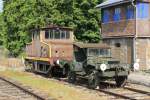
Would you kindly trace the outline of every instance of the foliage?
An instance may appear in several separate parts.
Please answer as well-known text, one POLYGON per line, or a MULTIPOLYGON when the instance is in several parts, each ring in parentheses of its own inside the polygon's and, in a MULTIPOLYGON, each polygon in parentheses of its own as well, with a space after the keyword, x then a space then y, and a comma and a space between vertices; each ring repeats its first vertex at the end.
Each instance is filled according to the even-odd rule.
POLYGON ((2 45, 4 40, 5 35, 4 22, 3 17, 1 12, 0 14, 0 45, 2 45))
POLYGON ((97 42, 100 40, 99 29, 98 22, 99 24, 100 15, 99 11, 94 7, 101 2, 103 1, 101 0, 3 0, 4 2, 4 8, 2 16, 0 16, 0 21, 1 21, 3 15, 4 21, 1 22, 5 22, 4 24, 0 23, 0 26, 3 25, 3 32, 1 35, 3 34, 4 40, 2 40, 4 43, 6 47, 10 52, 12 56, 17 56, 23 51, 22 47, 23 49, 27 43, 31 41, 31 37, 30 30, 35 28, 44 27, 48 25, 49 24, 54 24, 62 26, 71 27, 73 27, 75 31, 75 35, 78 40, 81 40, 85 42, 97 42))
POLYGON ((74 5, 74 21, 76 26, 75 30, 75 34, 77 38, 77 39, 87 42, 99 42, 100 37, 99 26, 100 15, 100 11, 99 11, 94 7, 99 3, 98 1, 100 0, 75 0, 74 5))

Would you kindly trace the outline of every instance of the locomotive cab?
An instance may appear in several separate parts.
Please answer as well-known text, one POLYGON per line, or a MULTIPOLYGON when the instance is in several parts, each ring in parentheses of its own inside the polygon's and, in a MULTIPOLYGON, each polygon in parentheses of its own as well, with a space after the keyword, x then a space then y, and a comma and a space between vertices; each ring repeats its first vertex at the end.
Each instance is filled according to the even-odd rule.
POLYGON ((36 29, 32 30, 32 42, 26 45, 26 55, 27 55, 25 59, 26 63, 25 63, 27 67, 25 68, 28 69, 29 69, 35 72, 49 75, 51 73, 61 73, 66 74, 66 73, 69 68, 69 62, 71 62, 73 58, 73 45, 72 45, 74 38, 73 31, 74 30, 70 28, 57 26, 53 25, 50 25, 44 28, 36 29))
POLYGON ((130 66, 127 64, 121 64, 119 60, 116 59, 111 57, 111 49, 108 45, 100 43, 74 43, 74 60, 73 64, 74 66, 71 70, 69 74, 68 79, 71 82, 75 82, 77 76, 78 77, 84 78, 88 79, 89 87, 93 88, 97 87, 98 84, 103 81, 110 80, 115 80, 118 87, 123 86, 124 86, 126 82, 127 77, 129 73, 130 66))

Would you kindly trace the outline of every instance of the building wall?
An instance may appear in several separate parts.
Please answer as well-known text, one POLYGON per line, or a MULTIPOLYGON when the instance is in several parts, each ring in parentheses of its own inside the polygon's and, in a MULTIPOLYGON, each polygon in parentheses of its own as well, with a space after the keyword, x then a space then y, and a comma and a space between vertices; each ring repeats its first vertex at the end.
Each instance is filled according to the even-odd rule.
POLYGON ((101 23, 102 37, 105 43, 109 44, 112 48, 112 57, 113 57, 121 61, 121 63, 128 63, 132 65, 134 64, 134 49, 137 49, 136 50, 136 59, 139 59, 140 69, 143 70, 150 69, 150 11, 150 3, 149 4, 148 8, 145 8, 147 5, 144 4, 147 2, 150 2, 149 0, 141 0, 140 2, 142 1, 146 2, 145 3, 142 3, 139 5, 140 3, 137 3, 137 13, 134 12, 136 16, 133 16, 135 17, 131 19, 127 19, 126 16, 126 9, 127 5, 131 5, 131 3, 123 4, 110 7, 106 8, 103 8, 102 11, 106 9, 107 10, 108 10, 110 14, 110 18, 109 22, 104 23, 104 22, 101 23), (114 21, 113 19, 114 9, 119 7, 120 8, 121 8, 121 16, 119 21, 114 21), (133 38, 136 37, 137 39, 135 48, 134 47, 133 38), (121 45, 120 47, 116 47, 116 43, 120 43, 121 45), (147 11, 147 15, 146 13, 147 11))
POLYGON ((138 37, 150 37, 150 19, 139 19, 135 22, 137 23, 136 28, 137 32, 136 32, 138 37))
POLYGON ((114 38, 108 38, 110 39, 106 39, 102 40, 105 42, 103 43, 106 43, 111 46, 112 57, 118 60, 122 63, 126 63, 131 64, 133 63, 133 57, 132 59, 133 55, 132 57, 133 52, 132 54, 133 50, 132 52, 133 48, 133 39, 131 38, 116 38, 118 39, 114 38), (119 46, 120 43, 120 48, 119 46))
POLYGON ((120 36, 118 37, 124 36, 125 37, 134 36, 135 32, 135 26, 136 28, 135 24, 135 20, 127 20, 129 21, 121 20, 123 21, 115 22, 114 22, 102 24, 102 37, 104 38, 113 37, 117 37, 120 36))
MULTIPOLYGON (((134 64, 134 50, 133 52, 134 48, 133 50, 134 45, 133 42, 133 38, 110 38, 108 39, 103 39, 104 43, 106 43, 111 46, 112 57, 118 60, 120 60, 121 63, 126 63, 132 65, 134 64), (117 47, 116 44, 117 44, 120 43, 120 47, 117 47)), ((139 60, 140 70, 145 70, 150 69, 150 38, 139 38, 137 39, 136 40, 136 59, 138 59, 139 60)))
POLYGON ((102 13, 104 9, 105 10, 108 10, 109 12, 109 21, 107 22, 102 22, 101 24, 102 32, 102 36, 103 38, 114 37, 120 36, 129 37, 134 36, 136 30, 135 26, 136 27, 135 23, 136 24, 135 18, 128 19, 126 18, 127 14, 126 16, 127 6, 132 4, 130 3, 126 3, 128 4, 123 4, 107 8, 102 9, 102 13), (113 18, 114 13, 115 9, 116 8, 120 8, 121 12, 120 13, 120 20, 118 21, 114 21, 113 18))
POLYGON ((136 53, 137 57, 135 57, 139 60, 140 68, 141 70, 145 70, 150 69, 150 38, 138 38, 136 41, 136 53))
MULTIPOLYGON (((103 10, 108 10, 109 12, 109 21, 107 22, 102 22, 101 24, 102 32, 102 36, 103 38, 118 37, 134 37, 135 33, 136 33, 138 37, 150 37, 150 27, 149 29, 150 25, 150 3, 144 3, 141 2, 137 3, 137 10, 136 14, 134 10, 134 18, 128 19, 126 18, 127 14, 126 11, 127 13, 127 6, 130 5, 131 5, 131 3, 123 4, 119 5, 106 8, 103 8, 102 11, 103 13, 103 10), (120 8, 121 10, 120 16, 120 20, 119 21, 115 21, 113 20, 113 16, 115 9, 116 8, 120 8), (136 16, 136 21, 135 19, 136 16)), ((146 0, 144 1, 148 1, 150 0, 146 0)))

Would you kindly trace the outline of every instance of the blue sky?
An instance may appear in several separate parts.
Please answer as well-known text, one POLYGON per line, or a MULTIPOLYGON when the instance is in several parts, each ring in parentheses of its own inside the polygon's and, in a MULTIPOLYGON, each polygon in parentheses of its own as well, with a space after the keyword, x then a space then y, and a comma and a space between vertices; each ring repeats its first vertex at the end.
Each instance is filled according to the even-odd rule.
POLYGON ((0 12, 2 12, 3 5, 2 0, 0 0, 0 12))

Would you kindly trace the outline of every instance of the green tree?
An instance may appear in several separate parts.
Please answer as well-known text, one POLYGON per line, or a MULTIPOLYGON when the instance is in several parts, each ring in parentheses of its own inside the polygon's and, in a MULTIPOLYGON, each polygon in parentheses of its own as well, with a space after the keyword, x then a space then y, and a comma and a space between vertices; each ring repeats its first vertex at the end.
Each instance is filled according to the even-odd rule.
POLYGON ((74 0, 74 17, 73 15, 75 26, 76 24, 75 30, 75 34, 78 40, 81 40, 87 42, 99 42, 100 38, 99 25, 100 17, 100 13, 96 8, 95 10, 95 6, 99 3, 99 0, 74 0))
POLYGON ((24 45, 29 42, 31 34, 30 35, 30 30, 34 28, 43 27, 51 23, 59 25, 68 26, 72 25, 73 24, 72 19, 72 15, 71 17, 72 12, 68 12, 72 10, 71 6, 72 2, 68 0, 11 0, 4 0, 4 10, 3 15, 6 25, 6 40, 5 38, 6 44, 6 48, 10 51, 12 56, 17 56, 22 52, 22 48, 26 46, 24 45), (62 9, 66 9, 66 10, 62 10, 62 9), (69 9, 71 10, 68 11, 68 8, 69 9), (70 6, 65 6, 68 5, 70 6), (66 1, 68 2, 65 2, 66 1))
POLYGON ((62 26, 71 27, 75 28, 74 29, 76 38, 85 42, 97 42, 100 40, 99 29, 100 12, 96 9, 95 10, 95 6, 101 2, 103 1, 101 0, 3 0, 4 2, 4 10, 2 15, 4 20, 3 28, 5 33, 3 37, 5 37, 3 41, 6 47, 10 52, 12 56, 17 56, 23 51, 22 47, 23 49, 27 43, 31 41, 31 37, 30 30, 35 28, 44 27, 48 25, 49 24, 54 24, 62 26))
POLYGON ((3 20, 2 13, 0 13, 0 45, 4 44, 3 43, 3 34, 4 36, 3 29, 3 22, 4 24, 3 20))

